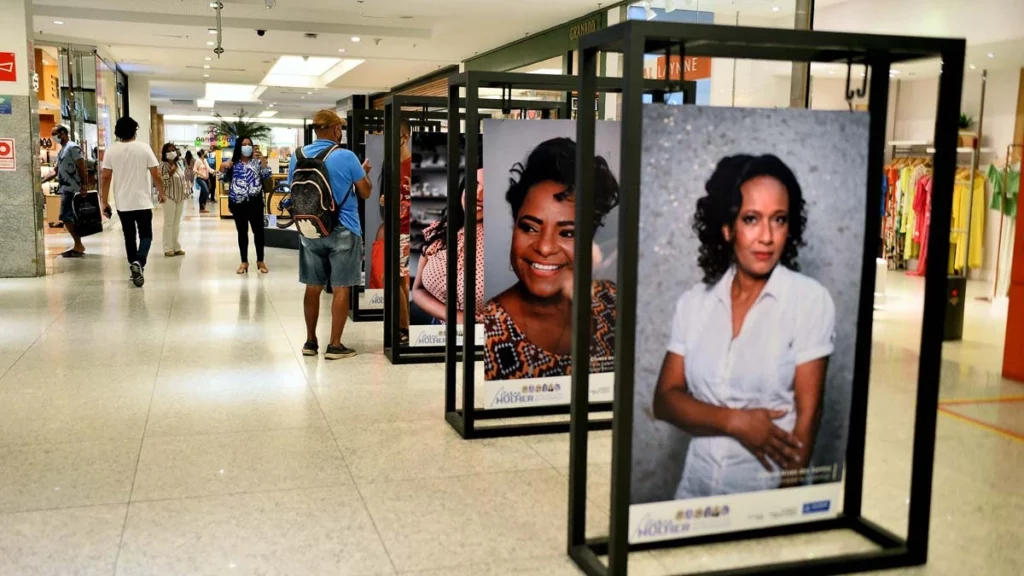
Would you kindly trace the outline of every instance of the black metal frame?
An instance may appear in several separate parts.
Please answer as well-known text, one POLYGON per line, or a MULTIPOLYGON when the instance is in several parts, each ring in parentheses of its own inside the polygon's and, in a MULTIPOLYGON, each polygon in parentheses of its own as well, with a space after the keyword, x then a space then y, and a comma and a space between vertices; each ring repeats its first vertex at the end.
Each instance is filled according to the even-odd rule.
MULTIPOLYGON (((880 199, 890 64, 939 56, 943 62, 935 130, 933 227, 928 252, 941 263, 948 257, 948 238, 965 45, 961 40, 631 21, 593 33, 581 39, 580 94, 593 93, 597 86, 597 65, 599 52, 621 52, 624 59, 620 199, 618 322, 616 328, 616 351, 610 536, 602 539, 586 540, 586 515, 589 307, 578 305, 586 300, 591 254, 576 244, 577 280, 575 290, 568 553, 588 575, 627 575, 628 552, 842 529, 852 530, 881 546, 878 551, 718 571, 704 574, 739 576, 758 574, 828 575, 924 564, 927 557, 936 421, 945 301, 946 271, 942 266, 927 270, 914 440, 908 536, 905 541, 862 516, 864 451, 871 352, 872 310, 876 246, 880 224, 879 203, 880 199), (631 480, 638 241, 639 236, 642 118, 643 54, 674 49, 698 56, 816 62, 857 62, 871 67, 870 112, 870 145, 867 170, 866 231, 864 241, 852 404, 844 492, 845 510, 837 519, 631 546, 628 539, 631 480), (598 556, 608 554, 607 566, 598 556)), ((593 166, 595 124, 587 114, 577 122, 577 182, 580 190, 588 190, 593 166)), ((592 221, 581 216, 592 210, 593 199, 585 193, 577 196, 577 236, 585 238, 593 233, 592 221)))
MULTIPOLYGON (((393 364, 422 363, 437 363, 445 360, 445 346, 400 346, 399 321, 396 312, 399 308, 399 291, 394 290, 400 280, 398 231, 399 194, 390 192, 400 190, 400 136, 398 128, 401 119, 408 119, 413 126, 419 124, 440 128, 440 120, 448 120, 448 126, 459 126, 459 122, 464 119, 468 120, 468 114, 460 114, 460 107, 464 105, 464 100, 456 98, 457 106, 449 107, 449 98, 424 96, 391 95, 385 99, 384 119, 385 154, 384 159, 384 191, 388 204, 385 211, 385 273, 384 348, 385 354, 393 364)), ((507 102, 515 109, 554 109, 559 103, 520 100, 507 102)), ((459 173, 459 144, 456 138, 455 147, 455 175, 459 173)), ((458 190, 458 179, 451 185, 451 171, 449 167, 449 190, 458 190)), ((452 152, 449 135, 449 162, 452 152)), ((476 113, 475 118, 483 117, 476 113)))
MULTIPOLYGON (((566 405, 480 410, 475 406, 475 369, 478 349, 475 345, 476 304, 474 298, 476 279, 476 234, 465 234, 464 288, 465 302, 462 351, 457 346, 457 303, 457 251, 448 250, 447 279, 448 296, 445 359, 445 419, 465 439, 517 436, 569 432, 570 421, 537 422, 486 426, 477 426, 477 420, 569 416, 570 405, 566 405), (457 366, 465 357, 473 360, 463 362, 462 406, 457 406, 457 366)), ((527 101, 521 106, 517 101, 480 97, 480 88, 501 88, 510 94, 513 89, 531 89, 571 94, 578 86, 577 77, 568 75, 544 75, 521 73, 470 71, 451 76, 449 82, 449 100, 459 98, 461 90, 465 90, 466 130, 465 177, 467 190, 476 190, 480 131, 479 110, 496 108, 538 110, 558 108, 565 120, 570 118, 569 102, 551 102, 527 101)), ((465 229, 474 230, 476 226, 476 194, 466 194, 465 229)), ((459 131, 449 130, 449 167, 459 165, 459 131)), ((587 416, 587 427, 591 430, 610 429, 612 421, 607 417, 590 420, 587 416)), ((693 82, 674 82, 692 103, 697 89, 693 82)), ((586 412, 603 413, 611 412, 611 402, 587 404, 586 412)), ((667 84, 663 81, 649 81, 644 83, 648 93, 664 92, 667 84)), ((605 91, 616 91, 618 83, 610 80, 601 82, 589 95, 605 91)), ((458 189, 459 172, 449 169, 448 190, 458 189)), ((447 246, 457 246, 457 230, 449 228, 447 246)), ((457 210, 459 198, 449 193, 449 210, 457 210)), ((453 115, 459 111, 452 106, 448 113, 453 115)), ((455 120, 449 120, 449 126, 459 126, 455 120)), ((584 301, 591 301, 588 293, 584 301)))

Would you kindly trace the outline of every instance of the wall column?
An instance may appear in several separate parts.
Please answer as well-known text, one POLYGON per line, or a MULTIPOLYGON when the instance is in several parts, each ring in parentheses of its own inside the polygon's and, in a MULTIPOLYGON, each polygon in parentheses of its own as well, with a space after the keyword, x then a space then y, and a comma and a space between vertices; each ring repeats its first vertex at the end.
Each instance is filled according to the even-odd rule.
POLYGON ((139 125, 137 140, 143 142, 149 142, 151 131, 151 115, 150 82, 149 78, 133 75, 128 77, 128 92, 130 115, 139 125))
POLYGON ((35 62, 31 28, 31 0, 0 0, 0 77, 0 93, 4 101, 0 108, 0 212, 0 277, 32 277, 45 275, 45 257, 43 235, 43 199, 40 182, 38 118, 38 98, 33 86, 35 62), (13 70, 9 70, 11 63, 6 53, 13 53, 13 70), (12 141, 14 160, 10 160, 12 141))

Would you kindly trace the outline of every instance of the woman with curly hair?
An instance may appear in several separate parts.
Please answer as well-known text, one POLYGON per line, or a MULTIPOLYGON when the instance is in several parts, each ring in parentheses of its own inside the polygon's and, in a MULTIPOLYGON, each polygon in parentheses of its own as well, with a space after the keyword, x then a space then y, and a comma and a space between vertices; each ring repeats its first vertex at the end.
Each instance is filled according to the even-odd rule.
POLYGON ((776 156, 736 155, 722 159, 705 185, 706 195, 698 200, 693 227, 701 243, 698 262, 704 274, 703 282, 684 293, 677 302, 670 340, 660 372, 653 404, 655 417, 675 425, 692 436, 675 499, 682 499, 756 491, 805 483, 820 419, 827 364, 834 348, 835 305, 827 290, 817 281, 799 273, 797 258, 806 225, 805 201, 794 173, 776 156))
MULTIPOLYGON (((510 186, 506 195, 514 219, 509 263, 519 282, 487 303, 482 312, 486 335, 484 360, 486 380, 499 380, 563 376, 571 374, 572 308, 575 238, 575 173, 576 143, 568 138, 555 138, 541 143, 528 156, 525 166, 518 162, 511 170, 510 186)), ((591 372, 607 372, 613 367, 616 286, 609 281, 595 281, 592 287, 592 308, 591 372)), ((605 217, 618 203, 619 186, 604 158, 597 156, 595 160, 594 188, 595 224, 600 228, 605 217)))

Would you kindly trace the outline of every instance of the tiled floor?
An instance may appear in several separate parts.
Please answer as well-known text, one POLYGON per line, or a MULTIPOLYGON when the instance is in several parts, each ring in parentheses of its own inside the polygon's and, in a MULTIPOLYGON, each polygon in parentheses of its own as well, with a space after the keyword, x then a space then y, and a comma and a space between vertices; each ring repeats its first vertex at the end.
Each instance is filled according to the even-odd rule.
MULTIPOLYGON (((304 333, 295 252, 269 249, 270 275, 235 276, 237 254, 232 223, 193 216, 182 226, 187 257, 166 260, 156 249, 143 290, 129 285, 117 229, 87 240, 88 258, 47 263, 53 273, 42 279, 0 281, 0 574, 370 574, 567 575, 579 573, 565 555, 568 443, 565 435, 464 442, 443 422, 442 371, 437 365, 392 367, 381 354, 380 324, 349 324, 345 342, 362 353, 357 358, 332 364, 299 355, 304 333)), ((1010 576, 1024 573, 1024 487, 1023 402, 945 405, 962 416, 939 415, 930 564, 901 574, 1010 576)), ((890 281, 890 304, 877 314, 866 475, 867 515, 897 532, 904 532, 920 320, 920 290, 912 279, 890 281)), ((638 554, 631 561, 631 574, 661 574, 864 550, 869 545, 847 533, 638 554)), ((1024 387, 998 377, 1000 318, 997 306, 970 304, 966 341, 947 346, 941 395, 944 400, 1022 396, 1024 387)), ((591 533, 607 530, 609 434, 594 433, 591 458, 591 533)), ((53 253, 63 246, 63 235, 47 235, 53 253)), ((326 298, 321 341, 327 341, 326 298)))

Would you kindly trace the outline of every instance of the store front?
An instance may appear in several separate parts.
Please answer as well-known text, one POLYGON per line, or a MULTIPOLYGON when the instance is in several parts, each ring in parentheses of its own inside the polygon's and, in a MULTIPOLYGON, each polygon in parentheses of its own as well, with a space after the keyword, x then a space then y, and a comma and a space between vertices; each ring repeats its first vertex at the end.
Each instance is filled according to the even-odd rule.
MULTIPOLYGON (((39 124, 41 176, 45 177, 53 169, 61 146, 51 138, 52 129, 58 125, 67 126, 71 133, 71 139, 80 145, 86 160, 88 171, 87 190, 99 190, 99 169, 105 150, 114 142, 113 127, 117 119, 127 114, 127 77, 113 61, 100 55, 95 47, 67 44, 39 44, 34 49, 35 69, 38 77, 37 94, 39 105, 38 120, 39 124)), ((62 228, 59 218, 60 195, 56 194, 57 182, 42 185, 45 198, 45 220, 50 230, 62 228)))

